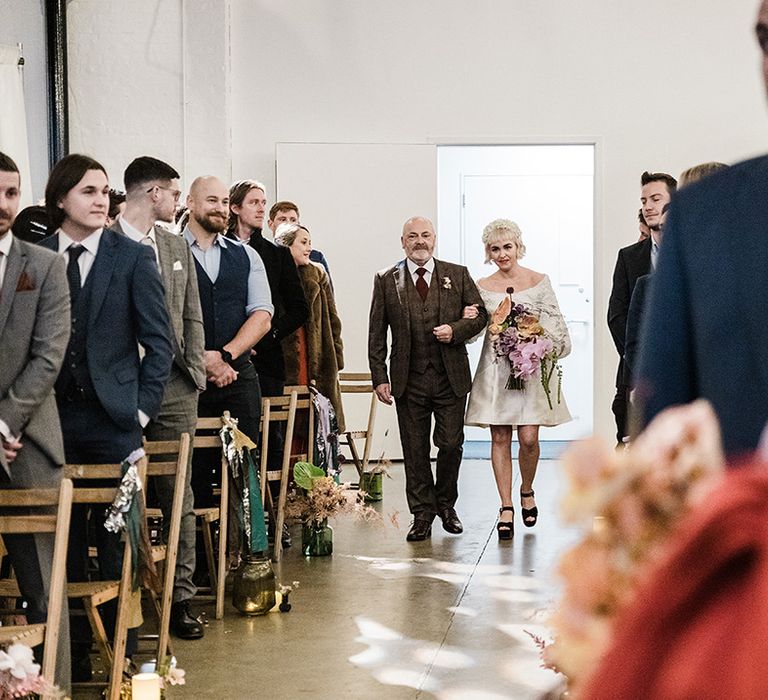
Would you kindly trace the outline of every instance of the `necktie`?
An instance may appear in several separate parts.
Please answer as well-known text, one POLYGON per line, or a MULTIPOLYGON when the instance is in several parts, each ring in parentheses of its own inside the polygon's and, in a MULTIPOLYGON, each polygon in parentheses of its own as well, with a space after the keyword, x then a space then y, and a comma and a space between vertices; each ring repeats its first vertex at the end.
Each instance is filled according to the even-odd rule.
POLYGON ((68 248, 69 259, 66 272, 70 290, 70 296, 72 307, 76 303, 81 287, 81 277, 78 263, 78 259, 85 250, 83 246, 77 245, 73 245, 68 248))
POLYGON ((424 278, 427 271, 424 267, 419 267, 416 271, 418 278, 415 285, 418 292, 423 301, 427 301, 426 300, 428 293, 428 286, 424 278))

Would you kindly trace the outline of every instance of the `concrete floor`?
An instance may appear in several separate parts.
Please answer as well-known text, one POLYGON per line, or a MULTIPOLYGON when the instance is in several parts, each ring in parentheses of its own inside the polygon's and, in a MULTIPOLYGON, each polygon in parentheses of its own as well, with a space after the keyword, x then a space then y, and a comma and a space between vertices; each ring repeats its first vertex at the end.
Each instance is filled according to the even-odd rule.
MULTIPOLYGON (((170 690, 169 697, 212 698, 427 698, 477 700, 538 698, 558 681, 554 674, 539 667, 538 651, 524 630, 546 634, 541 624, 555 596, 557 583, 552 570, 557 556, 576 536, 557 523, 560 475, 558 462, 542 461, 535 486, 541 516, 535 529, 523 528, 517 511, 515 540, 498 543, 495 527, 498 499, 488 460, 464 460, 457 509, 466 529, 462 536, 446 534, 436 521, 431 541, 413 544, 404 541, 410 520, 405 502, 402 464, 392 466, 392 479, 385 479, 383 503, 378 504, 387 525, 368 525, 345 519, 334 521, 334 555, 323 558, 303 558, 300 549, 300 527, 293 527, 294 545, 275 568, 278 581, 301 583, 291 597, 292 612, 253 618, 242 617, 228 603, 224 619, 216 622, 209 607, 205 639, 191 642, 175 641, 175 652, 187 675, 187 686, 170 690), (397 511, 399 530, 387 521, 397 511)), ((354 470, 344 476, 356 477, 354 470)))

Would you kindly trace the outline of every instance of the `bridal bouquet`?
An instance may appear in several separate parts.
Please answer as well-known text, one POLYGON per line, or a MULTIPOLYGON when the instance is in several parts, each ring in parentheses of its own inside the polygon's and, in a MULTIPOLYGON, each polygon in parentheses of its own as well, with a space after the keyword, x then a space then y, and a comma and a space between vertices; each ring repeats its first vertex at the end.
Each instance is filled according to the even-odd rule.
POLYGON ((508 295, 501 303, 493 314, 489 330, 493 337, 493 348, 497 357, 506 358, 510 366, 510 375, 506 385, 507 390, 523 390, 526 381, 538 376, 543 386, 550 411, 553 407, 550 384, 553 374, 557 373, 557 403, 561 403, 562 370, 559 363, 553 340, 547 336, 538 316, 526 305, 513 303, 512 296, 514 289, 510 286, 506 291, 508 295))

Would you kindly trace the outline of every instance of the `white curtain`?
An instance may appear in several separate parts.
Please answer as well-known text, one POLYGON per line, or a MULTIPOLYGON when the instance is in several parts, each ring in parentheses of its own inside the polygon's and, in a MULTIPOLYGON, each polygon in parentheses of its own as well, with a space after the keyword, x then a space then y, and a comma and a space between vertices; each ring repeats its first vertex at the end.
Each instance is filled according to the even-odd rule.
POLYGON ((19 64, 20 52, 17 46, 0 45, 0 150, 10 156, 18 165, 21 175, 22 198, 21 203, 22 207, 32 204, 32 191, 30 173, 30 166, 23 87, 23 69, 19 64))

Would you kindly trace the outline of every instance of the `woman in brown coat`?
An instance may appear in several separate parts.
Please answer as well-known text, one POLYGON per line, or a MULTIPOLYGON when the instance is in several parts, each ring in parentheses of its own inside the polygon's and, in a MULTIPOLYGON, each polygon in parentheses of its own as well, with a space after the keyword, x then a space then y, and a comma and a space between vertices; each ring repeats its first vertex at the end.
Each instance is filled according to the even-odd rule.
POLYGON ((344 367, 341 333, 341 323, 336 311, 335 302, 327 274, 322 266, 310 261, 311 243, 309 231, 299 224, 281 224, 275 232, 275 242, 289 248, 298 267, 300 280, 311 312, 305 324, 282 341, 285 360, 286 385, 308 385, 313 380, 318 391, 329 399, 334 408, 340 432, 344 431, 344 416, 337 373, 344 367))

